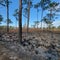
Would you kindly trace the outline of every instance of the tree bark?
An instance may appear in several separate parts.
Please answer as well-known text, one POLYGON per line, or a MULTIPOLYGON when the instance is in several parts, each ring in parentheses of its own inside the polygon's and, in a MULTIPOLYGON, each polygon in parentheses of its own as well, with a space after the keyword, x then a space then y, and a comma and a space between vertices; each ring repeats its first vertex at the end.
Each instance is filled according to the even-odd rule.
MULTIPOLYGON (((37 23, 38 21, 38 7, 37 9, 37 23)), ((37 30, 38 28, 38 22, 37 24, 37 30)))
POLYGON ((43 10, 42 8, 41 19, 41 30, 42 28, 42 20, 43 14, 43 10))
POLYGON ((21 44, 22 40, 22 0, 19 0, 19 41, 21 44))
POLYGON ((28 15, 27 26, 27 34, 29 31, 29 25, 30 13, 30 1, 28 0, 28 15))
POLYGON ((6 4, 7 12, 7 32, 9 32, 9 2, 10 1, 6 0, 6 4))

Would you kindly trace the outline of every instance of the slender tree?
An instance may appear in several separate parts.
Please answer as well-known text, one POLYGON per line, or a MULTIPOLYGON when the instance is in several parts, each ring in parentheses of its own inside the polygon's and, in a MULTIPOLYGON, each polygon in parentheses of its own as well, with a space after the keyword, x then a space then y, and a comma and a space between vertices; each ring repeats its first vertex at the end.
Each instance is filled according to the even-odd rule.
POLYGON ((18 17, 18 9, 15 9, 13 16, 15 17, 16 21, 16 29, 17 27, 17 21, 19 20, 18 17))
POLYGON ((21 44, 22 40, 22 0, 19 0, 19 41, 21 44))
POLYGON ((33 28, 35 28, 35 24, 30 26, 33 28))
POLYGON ((25 10, 26 8, 27 16, 27 34, 29 30, 29 26, 30 16, 30 9, 32 6, 32 1, 30 0, 24 0, 24 1, 26 5, 25 10))
POLYGON ((28 13, 28 9, 26 8, 24 8, 24 12, 23 16, 25 17, 25 26, 27 29, 27 25, 28 13))
POLYGON ((7 32, 9 32, 9 2, 10 1, 6 0, 6 4, 7 14, 7 32))
POLYGON ((56 19, 54 19, 56 15, 56 8, 59 4, 59 3, 52 1, 54 2, 52 2, 47 6, 48 10, 50 13, 47 14, 48 17, 50 21, 54 21, 56 19))
POLYGON ((38 28, 39 22, 40 21, 34 21, 36 27, 38 28))
POLYGON ((5 3, 4 5, 5 0, 0 0, 0 5, 5 6, 5 3))
POLYGON ((28 2, 28 15, 27 26, 27 34, 29 30, 29 25, 30 13, 30 0, 28 2))
POLYGON ((39 9, 39 4, 38 3, 34 5, 34 8, 38 9, 37 10, 37 22, 36 20, 37 24, 37 29, 38 27, 38 14, 39 10, 38 7, 39 9))
MULTIPOLYGON (((8 23, 9 23, 9 25, 13 23, 11 19, 8 19, 8 23)), ((5 22, 7 22, 7 20, 5 22)), ((9 27, 10 27, 10 26, 9 27)))
POLYGON ((11 3, 11 1, 7 0, 1 0, 0 3, 1 5, 6 7, 7 19, 7 32, 9 32, 9 3, 11 3))
MULTIPOLYGON (((9 24, 13 23, 11 19, 8 19, 8 22, 9 24)), ((7 21, 7 20, 5 21, 6 23, 7 21)))
POLYGON ((0 25, 3 20, 3 18, 1 14, 0 17, 0 25))
POLYGON ((43 20, 47 25, 49 29, 51 28, 53 21, 54 20, 50 20, 48 17, 45 16, 44 18, 43 16, 43 20))
POLYGON ((41 0, 39 4, 41 8, 41 30, 42 28, 42 23, 43 13, 46 8, 46 7, 50 2, 50 0, 41 0))
POLYGON ((10 24, 12 24, 13 23, 11 19, 8 19, 9 25, 9 31, 11 27, 10 24))

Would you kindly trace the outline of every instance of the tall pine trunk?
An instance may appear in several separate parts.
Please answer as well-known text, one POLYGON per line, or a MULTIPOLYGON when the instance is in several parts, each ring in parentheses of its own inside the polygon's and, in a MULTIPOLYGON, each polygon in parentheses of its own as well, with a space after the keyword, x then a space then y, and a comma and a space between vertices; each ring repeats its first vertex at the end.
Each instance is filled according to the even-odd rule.
MULTIPOLYGON (((38 21, 38 7, 37 9, 37 23, 38 21)), ((38 22, 37 24, 37 30, 38 28, 38 22)))
POLYGON ((22 40, 22 0, 19 0, 19 41, 21 44, 22 40))
POLYGON ((10 1, 6 0, 6 4, 7 14, 7 32, 9 32, 9 2, 10 1))
POLYGON ((30 13, 30 1, 28 1, 28 15, 27 26, 27 34, 29 31, 29 25, 30 13))
POLYGON ((41 19, 41 30, 42 28, 42 22, 43 14, 43 10, 42 8, 41 19))

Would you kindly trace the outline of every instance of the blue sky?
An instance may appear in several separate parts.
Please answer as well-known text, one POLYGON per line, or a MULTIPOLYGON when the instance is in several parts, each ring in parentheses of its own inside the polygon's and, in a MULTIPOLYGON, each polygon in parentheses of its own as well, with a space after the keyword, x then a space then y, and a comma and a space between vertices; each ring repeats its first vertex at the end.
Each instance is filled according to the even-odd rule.
MULTIPOLYGON (((10 8, 9 12, 9 16, 10 18, 13 22, 14 23, 10 25, 15 26, 16 26, 16 20, 14 16, 13 17, 14 11, 15 9, 19 7, 19 0, 9 0, 13 2, 10 4, 10 6, 9 10, 10 8)), ((31 11, 30 16, 30 27, 33 23, 33 22, 37 20, 37 19, 36 15, 37 17, 36 13, 37 15, 36 9, 32 8, 31 9, 30 13, 31 11)), ((4 7, 0 6, 0 13, 4 18, 4 22, 6 19, 6 7, 4 7)), ((53 22, 54 26, 56 26, 60 25, 60 18, 58 18, 54 23, 53 22)), ((38 19, 40 22, 41 17, 41 8, 38 14, 38 19)), ((23 20, 22 21, 24 26, 26 20, 27 19, 23 17, 23 20)), ((34 0, 33 4, 34 3, 36 3, 40 1, 38 0, 34 0)), ((52 1, 60 2, 60 0, 54 0, 52 1)), ((44 15, 47 13, 45 10, 44 15)), ((6 25, 5 21, 3 24, 6 25)), ((43 24, 44 24, 44 23, 43 22, 43 24)))

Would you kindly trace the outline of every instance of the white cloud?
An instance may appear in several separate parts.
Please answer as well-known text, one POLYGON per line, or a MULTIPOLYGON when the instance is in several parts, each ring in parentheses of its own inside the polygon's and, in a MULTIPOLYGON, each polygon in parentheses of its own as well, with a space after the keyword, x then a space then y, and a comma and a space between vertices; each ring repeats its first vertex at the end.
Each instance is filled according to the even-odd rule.
MULTIPOLYGON (((42 27, 47 27, 47 24, 43 22, 42 23, 42 27)), ((41 27, 41 23, 40 21, 39 27, 41 27)))
POLYGON ((56 27, 60 25, 60 20, 57 20, 53 22, 53 26, 57 26, 56 27))
POLYGON ((56 9, 60 8, 60 6, 59 4, 56 8, 56 9))
MULTIPOLYGON (((58 27, 60 24, 60 20, 57 20, 53 22, 53 26, 54 26, 58 27)), ((42 23, 42 27, 47 27, 47 24, 43 22, 42 23)), ((41 27, 41 23, 40 21, 39 27, 41 27)))

